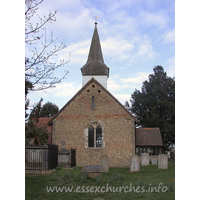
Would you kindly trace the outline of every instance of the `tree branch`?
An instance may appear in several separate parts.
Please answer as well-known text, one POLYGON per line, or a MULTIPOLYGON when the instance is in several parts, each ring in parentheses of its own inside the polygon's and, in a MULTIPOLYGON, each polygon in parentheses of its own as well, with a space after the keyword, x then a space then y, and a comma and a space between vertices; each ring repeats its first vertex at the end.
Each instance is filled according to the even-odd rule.
POLYGON ((49 10, 49 15, 42 18, 38 15, 39 20, 37 23, 33 24, 31 20, 33 16, 37 13, 38 7, 44 0, 25 0, 26 9, 25 14, 25 42, 27 46, 30 46, 29 51, 31 55, 25 57, 25 79, 32 84, 31 90, 33 91, 46 89, 52 87, 54 87, 56 83, 60 83, 62 79, 64 79, 69 72, 65 69, 61 77, 55 76, 55 72, 60 68, 64 67, 70 61, 70 55, 68 61, 60 61, 60 63, 52 62, 50 60, 52 57, 58 55, 56 54, 67 47, 62 41, 57 47, 56 45, 52 46, 58 38, 53 39, 53 35, 51 32, 51 37, 50 42, 47 42, 46 31, 45 24, 53 22, 51 21, 56 21, 55 15, 56 17, 57 9, 53 13, 49 10), (42 48, 40 49, 37 43, 37 41, 41 41, 41 44, 42 48), (40 32, 45 30, 45 38, 40 32), (43 42, 40 40, 42 39, 45 41, 43 42))

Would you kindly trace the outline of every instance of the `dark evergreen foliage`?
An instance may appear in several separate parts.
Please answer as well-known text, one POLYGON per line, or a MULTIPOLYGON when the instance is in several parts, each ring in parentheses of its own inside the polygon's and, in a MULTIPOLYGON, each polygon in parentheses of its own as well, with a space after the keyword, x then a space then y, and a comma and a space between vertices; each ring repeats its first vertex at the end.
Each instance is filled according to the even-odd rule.
POLYGON ((39 116, 42 117, 53 117, 59 110, 58 106, 50 102, 46 102, 48 103, 44 104, 40 111, 40 112, 39 116))
POLYGON ((130 98, 131 106, 126 100, 125 107, 131 111, 140 122, 138 125, 145 127, 159 127, 161 131, 162 136, 164 145, 166 147, 170 146, 171 144, 175 144, 175 78, 168 77, 162 66, 155 66, 153 70, 155 72, 149 75, 149 79, 143 82, 143 85, 140 91, 136 89, 131 95, 131 100, 130 98))

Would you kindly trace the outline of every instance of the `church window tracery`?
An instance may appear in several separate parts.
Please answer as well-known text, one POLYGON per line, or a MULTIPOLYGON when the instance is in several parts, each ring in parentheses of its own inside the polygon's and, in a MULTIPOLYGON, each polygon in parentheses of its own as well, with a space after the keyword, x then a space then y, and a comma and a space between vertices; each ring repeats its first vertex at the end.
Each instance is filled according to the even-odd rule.
POLYGON ((103 142, 102 131, 102 127, 97 123, 93 123, 88 129, 88 147, 101 148, 103 143, 102 140, 103 142))

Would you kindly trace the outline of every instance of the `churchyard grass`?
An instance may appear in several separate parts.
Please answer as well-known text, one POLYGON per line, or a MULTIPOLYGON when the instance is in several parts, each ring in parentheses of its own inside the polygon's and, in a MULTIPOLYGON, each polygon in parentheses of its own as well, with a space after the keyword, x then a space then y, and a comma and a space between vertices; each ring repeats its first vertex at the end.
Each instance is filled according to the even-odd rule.
POLYGON ((38 199, 49 200, 54 199, 58 200, 69 199, 83 200, 104 199, 114 200, 119 199, 119 200, 128 199, 166 199, 164 200, 171 199, 169 200, 175 199, 175 161, 170 161, 167 169, 158 169, 158 165, 140 166, 140 172, 129 172, 130 168, 110 168, 108 172, 102 172, 102 178, 91 179, 87 174, 83 175, 80 167, 76 167, 72 169, 65 169, 59 168, 53 171, 49 174, 37 175, 25 175, 25 194, 26 200, 38 199), (104 188, 103 193, 93 190, 93 193, 88 192, 83 192, 83 190, 77 190, 80 192, 73 192, 75 188, 85 186, 84 189, 86 191, 86 187, 91 188, 92 186, 100 188, 107 185, 113 187, 118 188, 118 192, 111 192, 109 189, 106 193, 104 188), (52 191, 47 192, 47 187, 52 187, 55 186, 62 188, 63 186, 68 187, 73 187, 74 188, 72 192, 67 192, 67 194, 64 190, 61 192, 52 191), (135 187, 141 187, 145 186, 145 190, 142 192, 134 192, 134 189, 129 193, 130 184, 135 187), (149 187, 158 187, 161 182, 163 189, 163 193, 161 188, 159 192, 153 192, 148 192, 149 187), (124 192, 123 188, 119 193, 119 187, 127 187, 128 192, 124 192), (167 186, 167 190, 163 186, 167 186))

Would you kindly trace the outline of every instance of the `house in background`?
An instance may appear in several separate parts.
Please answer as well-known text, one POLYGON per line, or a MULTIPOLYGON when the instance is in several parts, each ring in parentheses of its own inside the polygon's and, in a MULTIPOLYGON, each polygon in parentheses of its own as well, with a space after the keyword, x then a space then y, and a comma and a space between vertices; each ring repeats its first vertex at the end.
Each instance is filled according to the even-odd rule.
MULTIPOLYGON (((38 122, 34 121, 33 123, 38 129, 42 128, 47 130, 48 136, 48 141, 47 139, 46 144, 52 144, 52 138, 51 136, 52 130, 50 126, 48 126, 48 122, 53 118, 51 117, 40 117, 39 119, 38 117, 38 122)), ((39 137, 29 137, 29 139, 27 140, 29 140, 27 144, 40 144, 38 138, 39 137)))

